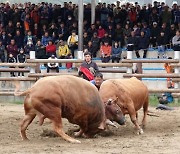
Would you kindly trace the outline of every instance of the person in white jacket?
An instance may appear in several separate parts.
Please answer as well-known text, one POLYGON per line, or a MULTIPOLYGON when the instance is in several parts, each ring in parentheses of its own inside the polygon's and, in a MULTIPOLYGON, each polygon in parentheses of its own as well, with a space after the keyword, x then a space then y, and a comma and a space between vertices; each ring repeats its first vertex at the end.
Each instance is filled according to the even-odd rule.
POLYGON ((71 51, 73 57, 74 59, 74 54, 75 50, 79 49, 78 48, 78 35, 76 35, 76 31, 74 30, 73 30, 71 35, 68 37, 67 44, 69 48, 71 51))
POLYGON ((176 51, 180 51, 180 30, 177 30, 176 33, 176 35, 172 38, 173 50, 176 51))

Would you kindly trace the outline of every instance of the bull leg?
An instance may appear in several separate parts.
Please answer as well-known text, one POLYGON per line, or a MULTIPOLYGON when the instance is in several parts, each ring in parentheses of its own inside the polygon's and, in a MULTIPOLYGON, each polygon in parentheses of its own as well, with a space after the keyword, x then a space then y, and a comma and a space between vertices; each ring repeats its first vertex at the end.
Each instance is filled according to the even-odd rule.
POLYGON ((22 119, 21 127, 21 131, 20 131, 22 139, 24 140, 28 140, 28 139, 26 135, 26 130, 29 125, 33 120, 35 118, 36 114, 28 114, 26 115, 25 116, 23 120, 22 119))
POLYGON ((83 134, 84 132, 81 128, 78 132, 74 132, 75 137, 81 137, 83 134))
POLYGON ((136 117, 137 116, 137 112, 135 110, 133 106, 133 104, 131 104, 128 106, 128 110, 132 123, 136 126, 134 127, 138 130, 137 131, 138 136, 139 134, 143 134, 143 130, 142 129, 139 125, 136 117))
POLYGON ((146 119, 148 112, 148 110, 149 98, 147 97, 143 106, 143 110, 144 114, 142 122, 142 128, 145 128, 146 123, 146 119))
POLYGON ((72 138, 66 134, 64 132, 62 128, 62 121, 60 118, 58 121, 54 121, 52 120, 54 128, 54 129, 61 137, 67 141, 71 142, 72 143, 82 143, 80 141, 73 138, 72 138))

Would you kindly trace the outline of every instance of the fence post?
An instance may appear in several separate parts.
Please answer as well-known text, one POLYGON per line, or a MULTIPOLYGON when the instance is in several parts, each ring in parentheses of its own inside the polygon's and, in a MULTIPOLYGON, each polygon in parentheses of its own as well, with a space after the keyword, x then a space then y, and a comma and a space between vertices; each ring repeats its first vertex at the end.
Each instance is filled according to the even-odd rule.
MULTIPOLYGON (((30 51, 30 59, 35 59, 35 51, 30 51)), ((30 73, 35 73, 35 68, 31 66, 30 69, 30 73)))
MULTIPOLYGON (((133 59, 132 58, 133 53, 132 55, 133 52, 131 51, 127 51, 127 59, 129 60, 133 59)), ((127 73, 132 73, 132 67, 128 67, 127 69, 127 73)))
MULTIPOLYGON (((174 59, 180 60, 180 51, 174 51, 174 59)), ((175 74, 179 74, 179 67, 177 66, 175 66, 174 72, 175 74)), ((177 89, 179 89, 180 88, 179 83, 180 82, 175 82, 174 88, 177 89)), ((179 98, 175 98, 175 103, 178 103, 179 98)))

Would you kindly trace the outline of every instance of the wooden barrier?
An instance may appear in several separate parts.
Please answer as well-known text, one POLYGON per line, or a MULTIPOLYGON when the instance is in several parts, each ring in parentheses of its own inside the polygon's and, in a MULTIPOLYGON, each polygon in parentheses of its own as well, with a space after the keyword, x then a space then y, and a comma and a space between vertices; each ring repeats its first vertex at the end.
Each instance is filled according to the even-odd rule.
POLYGON ((172 81, 175 82, 180 82, 180 78, 173 78, 172 81))
POLYGON ((140 78, 138 77, 143 78, 180 78, 180 74, 168 73, 169 74, 165 73, 167 74, 125 74, 122 76, 126 78, 129 77, 137 77, 140 78))
POLYGON ((21 68, 0 68, 0 72, 29 72, 30 70, 29 69, 21 68))
POLYGON ((99 69, 99 72, 106 73, 126 73, 126 70, 112 69, 99 69))
POLYGON ((6 91, 7 92, 1 91, 0 94, 0 96, 10 96, 10 95, 14 96, 14 92, 10 91, 12 92, 8 91, 10 92, 6 91))
POLYGON ((172 93, 172 96, 175 98, 180 98, 180 93, 172 93))
POLYGON ((29 66, 34 67, 37 65, 33 63, 0 63, 0 66, 11 67, 28 67, 29 66))
POLYGON ((178 64, 169 64, 173 67, 180 67, 180 63, 176 63, 178 64))
POLYGON ((166 92, 175 93, 180 93, 180 89, 149 89, 149 93, 162 93, 166 92))
POLYGON ((36 78, 22 77, 0 77, 0 81, 36 81, 37 79, 36 78))
POLYGON ((67 62, 74 63, 81 63, 85 60, 75 59, 27 59, 27 62, 30 63, 69 63, 67 62))
POLYGON ((76 73, 30 73, 29 72, 28 77, 32 77, 36 78, 50 76, 55 76, 68 75, 78 76, 78 74, 76 73))
POLYGON ((179 63, 179 60, 171 59, 134 59, 130 60, 126 59, 121 60, 122 63, 179 63))

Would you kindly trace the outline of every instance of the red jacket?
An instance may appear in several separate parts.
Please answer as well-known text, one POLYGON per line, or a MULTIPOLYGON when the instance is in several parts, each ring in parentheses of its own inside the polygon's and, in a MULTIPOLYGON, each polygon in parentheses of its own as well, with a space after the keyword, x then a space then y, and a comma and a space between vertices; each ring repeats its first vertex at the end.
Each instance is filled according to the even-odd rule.
POLYGON ((100 29, 98 29, 98 36, 99 38, 103 38, 105 34, 106 31, 102 28, 100 29))
POLYGON ((53 43, 52 45, 47 45, 46 48, 46 53, 56 53, 56 47, 53 43))

